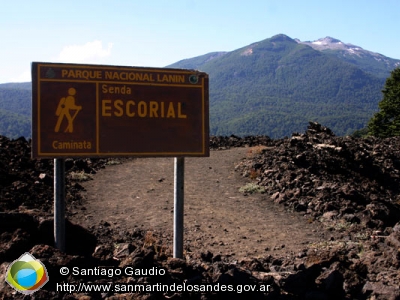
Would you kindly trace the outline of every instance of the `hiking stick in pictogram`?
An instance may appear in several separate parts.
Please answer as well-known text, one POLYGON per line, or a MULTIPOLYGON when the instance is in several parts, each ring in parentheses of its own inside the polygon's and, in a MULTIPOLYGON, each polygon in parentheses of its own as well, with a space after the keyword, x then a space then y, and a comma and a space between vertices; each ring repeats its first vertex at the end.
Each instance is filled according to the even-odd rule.
POLYGON ((58 118, 54 131, 59 133, 61 125, 65 117, 67 120, 68 124, 64 132, 68 132, 72 133, 73 131, 73 123, 78 113, 82 108, 82 106, 79 106, 75 104, 75 99, 76 89, 71 87, 68 91, 68 96, 60 99, 56 112, 56 116, 58 116, 58 118), (75 112, 73 116, 71 116, 71 111, 72 111, 75 110, 75 112))
POLYGON ((78 113, 81 109, 82 108, 78 108, 78 110, 77 108, 69 123, 67 127, 64 132, 73 132, 73 122, 76 117, 78 113))

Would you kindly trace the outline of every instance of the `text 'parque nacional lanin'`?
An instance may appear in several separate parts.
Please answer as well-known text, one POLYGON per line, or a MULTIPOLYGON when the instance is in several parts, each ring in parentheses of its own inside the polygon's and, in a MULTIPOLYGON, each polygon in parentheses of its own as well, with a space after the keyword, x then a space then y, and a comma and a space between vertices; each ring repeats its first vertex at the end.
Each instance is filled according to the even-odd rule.
POLYGON ((208 144, 209 121, 208 112, 208 74, 192 70, 122 67, 43 63, 32 63, 33 103, 33 157, 87 157, 110 156, 209 156, 208 144))

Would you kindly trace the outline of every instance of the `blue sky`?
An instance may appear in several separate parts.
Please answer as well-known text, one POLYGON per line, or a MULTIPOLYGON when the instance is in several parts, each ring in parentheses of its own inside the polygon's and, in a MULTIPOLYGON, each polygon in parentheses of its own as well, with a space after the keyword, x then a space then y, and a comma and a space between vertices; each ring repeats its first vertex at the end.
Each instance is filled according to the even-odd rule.
POLYGON ((215 51, 230 51, 273 36, 280 33, 305 41, 330 36, 375 52, 394 58, 400 59, 400 1, 396 0, 264 0, 147 0, 143 1, 133 0, 80 0, 58 1, 36 0, 10 0, 0 3, 0 35, 1 39, 0 56, 0 83, 30 81, 30 65, 32 61, 75 63, 87 63, 129 66, 163 67, 183 59, 197 56, 215 51))

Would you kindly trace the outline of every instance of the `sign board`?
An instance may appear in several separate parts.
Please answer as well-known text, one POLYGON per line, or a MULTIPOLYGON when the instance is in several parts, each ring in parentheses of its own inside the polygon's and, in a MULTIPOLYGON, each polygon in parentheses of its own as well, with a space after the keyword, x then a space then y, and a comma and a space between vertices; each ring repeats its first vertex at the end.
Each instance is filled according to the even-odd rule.
POLYGON ((192 70, 128 67, 93 65, 48 63, 33 62, 32 67, 32 158, 39 158, 138 156, 172 156, 176 157, 191 156, 209 156, 209 111, 208 74, 192 70))

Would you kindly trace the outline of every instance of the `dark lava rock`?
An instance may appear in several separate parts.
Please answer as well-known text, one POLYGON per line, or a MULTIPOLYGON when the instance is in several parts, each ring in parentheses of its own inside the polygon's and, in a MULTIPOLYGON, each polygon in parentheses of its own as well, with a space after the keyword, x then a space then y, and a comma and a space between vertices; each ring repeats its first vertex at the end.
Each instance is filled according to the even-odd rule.
MULTIPOLYGON (((325 245, 311 245, 300 252, 280 257, 265 256, 239 262, 207 252, 179 259, 175 259, 158 252, 159 248, 145 246, 146 232, 138 230, 121 233, 110 224, 101 222, 86 229, 67 221, 66 254, 53 247, 53 187, 52 183, 53 161, 30 159, 31 145, 23 137, 14 141, 0 135, 0 299, 230 299, 400 299, 400 137, 387 139, 336 137, 330 129, 312 121, 305 133, 295 133, 289 138, 273 140, 266 136, 240 137, 210 137, 210 148, 218 150, 240 147, 266 146, 241 162, 235 169, 244 175, 257 174, 252 180, 265 188, 268 201, 279 203, 305 216, 307 221, 324 223, 333 232, 342 234, 326 241, 325 245), (192 291, 121 293, 104 293, 94 292, 80 293, 56 292, 56 282, 106 284, 110 283, 151 284, 190 284, 216 286, 223 284, 268 286, 268 292, 230 293, 209 290, 201 293, 192 291), (4 280, 9 264, 24 252, 29 252, 44 263, 51 279, 42 289, 31 296, 16 293, 4 280), (156 276, 117 276, 112 278, 95 276, 60 276, 60 267, 76 267, 84 268, 106 267, 118 268, 129 267, 150 270, 165 270, 165 274, 156 276)), ((72 178, 73 173, 93 174, 107 165, 108 159, 66 159, 66 208, 80 208, 82 186, 72 178)), ((154 238, 162 240, 163 235, 154 233, 154 238)))
POLYGON ((317 123, 310 122, 310 126, 305 134, 295 134, 290 138, 281 140, 269 141, 269 148, 256 156, 243 161, 235 168, 245 176, 257 169, 258 176, 256 180, 277 203, 281 203, 300 212, 305 212, 314 218, 319 218, 327 212, 336 211, 338 219, 342 219, 342 223, 360 224, 364 227, 376 229, 383 229, 389 226, 393 226, 400 218, 400 137, 385 139, 380 139, 369 137, 365 139, 356 139, 349 137, 336 137, 331 130, 317 123))

